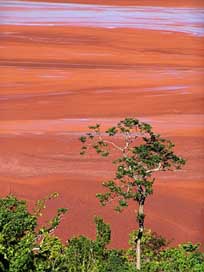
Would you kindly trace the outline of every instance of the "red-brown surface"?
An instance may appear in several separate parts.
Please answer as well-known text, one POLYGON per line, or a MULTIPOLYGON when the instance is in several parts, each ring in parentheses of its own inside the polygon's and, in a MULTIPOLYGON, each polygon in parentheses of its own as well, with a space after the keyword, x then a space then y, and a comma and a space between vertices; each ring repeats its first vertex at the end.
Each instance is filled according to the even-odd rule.
MULTIPOLYGON (((179 32, 142 29, 85 27, 75 26, 25 26, 1 25, 1 40, 0 81, 2 87, 0 95, 0 187, 1 197, 11 192, 32 202, 56 190, 61 194, 59 200, 48 204, 49 208, 44 216, 48 217, 59 206, 69 207, 69 211, 58 231, 63 239, 76 234, 85 234, 94 237, 93 215, 103 215, 106 220, 111 223, 113 234, 113 245, 126 246, 129 232, 135 227, 134 207, 127 209, 124 213, 119 215, 113 212, 111 207, 101 208, 94 194, 102 190, 101 182, 112 175, 113 169, 108 160, 95 157, 79 157, 80 146, 78 138, 86 130, 87 126, 98 121, 106 125, 110 125, 126 116, 135 116, 152 124, 159 133, 164 135, 176 143, 176 151, 188 160, 184 170, 174 173, 161 173, 155 186, 155 193, 148 201, 146 211, 146 226, 151 228, 177 243, 189 240, 204 243, 202 232, 204 228, 203 152, 204 148, 203 125, 203 84, 203 37, 179 32)), ((150 5, 174 5, 200 7, 203 1, 138 1, 137 4, 150 5)), ((134 1, 118 1, 119 5, 124 5, 134 1)), ((80 3, 94 2, 86 0, 80 3)))

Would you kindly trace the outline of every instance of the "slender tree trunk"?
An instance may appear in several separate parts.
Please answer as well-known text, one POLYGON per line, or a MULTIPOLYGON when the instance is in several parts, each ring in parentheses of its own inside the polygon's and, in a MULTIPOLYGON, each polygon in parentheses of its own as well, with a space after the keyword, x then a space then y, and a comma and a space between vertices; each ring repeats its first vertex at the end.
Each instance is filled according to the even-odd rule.
POLYGON ((136 243, 136 267, 139 271, 141 268, 141 240, 143 235, 144 227, 144 199, 141 199, 143 200, 139 203, 139 207, 137 219, 139 224, 139 228, 137 237, 135 241, 136 243))
POLYGON ((139 271, 141 268, 141 239, 137 239, 136 248, 136 259, 137 257, 136 262, 136 267, 139 271))

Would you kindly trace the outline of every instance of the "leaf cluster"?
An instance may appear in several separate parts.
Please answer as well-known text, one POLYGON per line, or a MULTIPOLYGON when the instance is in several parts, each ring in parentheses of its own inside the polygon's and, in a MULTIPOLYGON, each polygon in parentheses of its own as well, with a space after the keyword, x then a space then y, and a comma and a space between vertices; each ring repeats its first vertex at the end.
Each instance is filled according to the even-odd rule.
POLYGON ((124 207, 128 207, 128 201, 131 199, 140 203, 144 202, 147 196, 153 193, 153 184, 155 180, 153 173, 160 171, 172 171, 180 169, 185 164, 185 160, 181 157, 175 154, 174 149, 174 145, 170 140, 163 138, 158 134, 153 131, 151 125, 134 118, 126 118, 115 125, 102 132, 100 123, 89 127, 90 132, 80 138, 82 145, 81 154, 85 154, 88 150, 93 149, 95 152, 103 157, 107 157, 111 154, 114 158, 113 163, 115 166, 115 177, 111 180, 104 182, 103 186, 107 188, 107 192, 97 195, 102 205, 106 205, 110 200, 117 199, 117 204, 115 208, 118 211, 122 211, 124 207))
POLYGON ((57 256, 59 252, 59 247, 63 247, 58 238, 51 236, 51 232, 59 225, 62 215, 67 211, 64 208, 58 209, 56 216, 53 217, 47 225, 40 228, 37 228, 38 217, 42 215, 42 211, 46 206, 46 201, 57 197, 58 194, 55 193, 42 200, 37 201, 33 214, 28 211, 26 203, 24 200, 18 200, 15 196, 11 195, 0 199, 0 271, 18 272, 41 271, 45 272, 51 270, 46 270, 48 265, 48 260, 53 258, 54 254, 57 256), (45 258, 47 262, 44 262, 45 258))

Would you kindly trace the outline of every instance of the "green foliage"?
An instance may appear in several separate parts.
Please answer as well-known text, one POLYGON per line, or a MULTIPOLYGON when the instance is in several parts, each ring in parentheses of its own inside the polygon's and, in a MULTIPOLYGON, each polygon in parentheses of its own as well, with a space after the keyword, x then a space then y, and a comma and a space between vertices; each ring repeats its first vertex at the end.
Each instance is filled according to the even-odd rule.
MULTIPOLYGON (((94 240, 81 236, 72 238, 64 245, 50 230, 56 227, 60 220, 58 222, 58 216, 62 216, 66 210, 64 209, 59 209, 57 215, 51 220, 48 226, 52 226, 51 228, 45 227, 40 228, 40 231, 36 231, 37 221, 37 217, 28 212, 25 201, 19 200, 13 196, 9 196, 0 200, 0 237, 0 271, 3 272, 137 272, 134 264, 135 256, 135 240, 139 231, 132 232, 130 236, 130 247, 128 250, 110 249, 106 248, 110 241, 111 233, 110 226, 103 221, 101 217, 95 217, 96 231, 96 239, 94 240), (16 239, 10 236, 10 234, 14 235, 16 239)), ((198 244, 187 243, 174 248, 168 248, 166 240, 162 237, 154 233, 149 230, 145 230, 142 239, 142 256, 143 266, 142 271, 147 272, 199 272, 204 271, 204 253, 201 253, 198 244)), ((40 203, 37 215, 41 214, 41 208, 45 206, 44 200, 36 203, 40 203)))
POLYGON ((94 222, 95 220, 96 228, 96 243, 99 245, 104 249, 110 242, 111 238, 111 234, 110 225, 106 224, 102 218, 100 217, 95 217, 94 222))
MULTIPOLYGON (((142 260, 143 266, 142 271, 147 272, 199 272, 203 271, 204 265, 204 255, 199 248, 199 244, 191 244, 193 243, 182 244, 177 247, 168 247, 169 242, 161 236, 155 233, 150 230, 145 230, 142 239, 141 247, 142 255, 142 260)), ((137 236, 137 231, 133 231, 130 235, 130 239, 129 241, 130 247, 126 252, 129 262, 134 262, 136 258, 135 245, 135 240, 137 236)))
MULTIPOLYGON (((42 200, 37 201, 33 215, 28 210, 25 201, 19 200, 14 196, 10 195, 5 198, 0 199, 0 271, 19 272, 42 271, 49 271, 52 264, 54 251, 56 255, 60 252, 57 247, 62 247, 61 243, 56 237, 51 236, 51 232, 59 225, 61 217, 67 210, 63 208, 59 209, 56 216, 49 222, 48 226, 44 226, 38 231, 36 230, 38 217, 42 215, 42 211, 46 206, 46 201, 57 197, 58 194, 55 193, 42 200), (44 256, 46 251, 47 253, 46 257, 44 256)), ((57 271, 56 269, 51 271, 57 271)))
POLYGON ((34 271, 40 272, 59 271, 65 271, 67 270, 63 270, 64 266, 63 264, 64 260, 63 251, 64 253, 64 246, 58 238, 46 232, 41 236, 41 240, 39 244, 33 249, 34 253, 33 264, 34 262, 34 271))
POLYGON ((38 217, 42 216, 42 212, 44 208, 45 210, 46 206, 46 202, 53 199, 57 198, 60 195, 56 192, 55 192, 51 194, 42 199, 38 200, 37 201, 35 204, 35 206, 33 212, 34 216, 38 217))
POLYGON ((152 176, 153 172, 180 169, 185 163, 184 159, 176 155, 173 150, 174 144, 167 139, 162 138, 159 134, 154 133, 150 125, 133 118, 126 118, 119 122, 115 126, 108 128, 105 132, 101 131, 101 125, 89 126, 90 132, 80 138, 82 145, 82 152, 83 154, 91 148, 93 148, 97 153, 103 157, 109 156, 111 153, 116 156, 113 162, 116 166, 115 177, 111 180, 103 183, 109 193, 97 194, 98 197, 102 205, 106 205, 109 201, 117 198, 118 204, 115 209, 119 211, 128 206, 128 202, 131 198, 139 203, 145 200, 147 196, 153 193, 153 187, 154 179, 152 176), (123 143, 118 144, 118 139, 122 139, 123 143), (115 151, 119 151, 121 153, 115 153, 115 151), (111 136, 111 140, 107 139, 111 136))
POLYGON ((11 244, 14 244, 20 240, 25 233, 25 232, 29 231, 33 231, 36 226, 37 222, 36 217, 30 214, 27 210, 26 206, 26 202, 22 200, 17 200, 17 198, 11 195, 10 195, 5 198, 0 199, 0 232, 2 236, 2 237, 7 238, 5 241, 5 245, 8 246, 11 244))
POLYGON ((103 182, 103 186, 108 190, 104 193, 96 194, 102 206, 104 206, 112 200, 116 200, 115 211, 120 212, 126 207, 128 207, 128 202, 131 200, 137 202, 138 210, 136 218, 138 223, 138 232, 135 241, 137 244, 137 259, 136 263, 138 270, 141 267, 140 262, 140 242, 143 234, 144 226, 144 220, 145 216, 144 211, 144 205, 147 197, 153 193, 153 186, 155 179, 153 175, 154 172, 163 171, 171 171, 179 169, 185 164, 185 160, 183 158, 176 155, 173 150, 174 144, 170 141, 153 132, 151 125, 145 123, 133 118, 125 118, 112 127, 108 128, 105 132, 101 131, 101 125, 97 124, 89 127, 90 131, 86 135, 81 137, 82 147, 80 154, 84 154, 91 148, 104 158, 111 154, 115 157, 112 163, 115 164, 115 177, 111 180, 103 182))
MULTIPOLYGON (((156 233, 149 230, 145 229, 143 235, 141 239, 141 243, 142 259, 143 263, 149 262, 155 259, 158 255, 161 250, 169 244, 169 242, 161 236, 156 233)), ((131 231, 130 236, 129 243, 130 247, 127 252, 128 259, 131 260, 135 260, 136 258, 136 248, 135 241, 138 235, 138 230, 136 230, 132 232, 131 231)))
POLYGON ((17 271, 29 271, 26 267, 26 263, 30 262, 30 257, 29 252, 30 246, 33 242, 33 236, 32 234, 37 224, 37 218, 28 212, 26 206, 26 202, 18 199, 14 196, 10 195, 5 198, 0 198, 0 266, 2 271, 11 271, 16 272, 17 268, 23 266, 21 270, 17 271))
MULTIPOLYGON (((160 260, 158 268, 165 272, 169 271, 176 272, 200 272, 204 271, 204 254, 200 252, 199 251, 199 245, 194 245, 190 243, 186 244, 180 245, 178 247, 174 248, 169 248, 165 250, 160 253, 160 260)), ((155 271, 159 271, 161 270, 157 270, 155 271)))
POLYGON ((66 246, 65 254, 65 258, 66 262, 68 265, 68 271, 75 271, 79 272, 98 271, 98 267, 100 263, 100 260, 103 256, 97 253, 101 252, 99 249, 99 247, 95 241, 93 241, 83 236, 79 236, 81 237, 72 238, 69 242, 67 248, 66 246))
POLYGON ((20 272, 18 271, 26 272, 30 272, 34 270, 33 259, 33 254, 32 250, 34 246, 35 241, 35 237, 33 233, 29 232, 28 233, 24 235, 20 241, 16 244, 9 247, 7 251, 7 260, 9 261, 8 270, 8 271, 15 272, 20 272))
POLYGON ((125 256, 124 251, 120 250, 110 250, 104 263, 102 268, 101 266, 101 268, 100 272, 136 272, 135 267, 132 263, 128 262, 127 258, 125 256))
POLYGON ((118 131, 116 127, 112 127, 110 128, 105 132, 110 136, 114 136, 118 131))
POLYGON ((40 230, 41 233, 47 232, 51 232, 55 230, 56 228, 60 223, 62 217, 67 211, 67 209, 65 208, 60 208, 57 210, 57 214, 48 222, 47 226, 45 226, 41 229, 40 230))

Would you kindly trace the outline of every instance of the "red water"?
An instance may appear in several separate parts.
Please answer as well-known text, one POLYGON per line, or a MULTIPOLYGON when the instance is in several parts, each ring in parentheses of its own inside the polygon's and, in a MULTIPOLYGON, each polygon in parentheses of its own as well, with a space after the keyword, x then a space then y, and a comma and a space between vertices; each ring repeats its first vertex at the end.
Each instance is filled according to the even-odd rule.
MULTIPOLYGON (((125 116, 134 116, 152 124, 157 132, 166 136, 176 143, 176 151, 187 159, 187 166, 180 172, 160 174, 155 185, 155 193, 148 201, 146 211, 146 225, 178 243, 184 241, 203 242, 204 217, 203 154, 204 145, 203 128, 204 119, 203 94, 203 36, 189 32, 177 31, 144 29, 136 27, 114 28, 81 25, 29 25, 16 23, 1 24, 1 38, 0 82, 2 87, 0 97, 0 190, 2 196, 11 192, 32 202, 54 191, 60 192, 60 199, 48 204, 49 208, 45 214, 46 219, 58 207, 64 206, 69 208, 69 212, 66 216, 58 232, 64 240, 75 234, 86 234, 94 238, 93 215, 102 215, 111 224, 113 232, 113 245, 126 246, 129 232, 135 227, 135 208, 131 206, 122 214, 113 213, 112 207, 101 208, 94 195, 102 190, 101 181, 113 175, 113 169, 107 160, 94 157, 79 157, 80 144, 77 137, 87 130, 87 126, 98 121, 110 126, 125 116)), ((202 1, 165 1, 165 6, 176 8, 204 8, 202 1)), ((149 6, 164 6, 164 1, 142 1, 142 5, 148 10, 149 6)), ((119 0, 117 8, 127 5, 141 5, 141 1, 123 1, 119 0)), ((13 11, 23 11, 24 7, 12 6, 13 11)), ((112 5, 113 1, 100 1, 100 4, 112 5)), ((12 13, 13 19, 19 20, 19 14, 12 13)), ((91 1, 72 1, 83 3, 97 3, 91 1)), ((2 6, 0 11, 5 12, 9 9, 2 6)), ((92 11, 99 6, 90 6, 92 11)), ((157 11, 154 16, 159 20, 157 11)), ((162 20, 162 28, 166 27, 162 20)))

